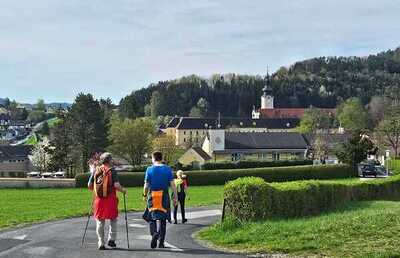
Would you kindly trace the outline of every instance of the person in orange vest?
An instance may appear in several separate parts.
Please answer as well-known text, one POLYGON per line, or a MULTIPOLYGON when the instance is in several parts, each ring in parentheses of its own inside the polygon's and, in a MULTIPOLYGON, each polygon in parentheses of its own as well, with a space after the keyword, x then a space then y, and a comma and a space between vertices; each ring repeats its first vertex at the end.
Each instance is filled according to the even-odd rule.
POLYGON ((107 245, 112 248, 116 248, 117 227, 118 209, 118 200, 116 192, 119 191, 125 195, 127 191, 122 187, 119 181, 117 172, 113 168, 112 155, 107 152, 102 154, 99 159, 99 166, 97 166, 95 171, 91 176, 88 183, 88 188, 94 192, 93 213, 96 220, 96 231, 98 238, 98 250, 106 250, 105 243, 104 229, 106 220, 110 220, 110 225, 107 245))
POLYGON ((153 165, 147 168, 145 176, 145 182, 143 192, 144 199, 147 200, 147 206, 148 212, 146 220, 149 223, 152 240, 150 245, 152 249, 157 248, 157 241, 159 248, 165 248, 164 244, 166 232, 166 222, 171 220, 170 203, 170 197, 168 191, 170 186, 172 188, 174 195, 174 200, 173 198, 174 207, 177 203, 177 193, 174 181, 172 169, 168 166, 162 163, 163 157, 161 152, 156 151, 152 155, 152 159, 153 165))

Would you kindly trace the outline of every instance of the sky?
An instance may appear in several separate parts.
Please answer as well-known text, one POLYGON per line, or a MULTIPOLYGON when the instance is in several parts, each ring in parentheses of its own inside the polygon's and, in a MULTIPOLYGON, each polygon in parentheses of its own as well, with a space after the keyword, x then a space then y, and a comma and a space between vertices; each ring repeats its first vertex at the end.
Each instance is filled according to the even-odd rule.
POLYGON ((272 73, 282 66, 287 66, 304 59, 321 56, 363 56, 397 48, 400 44, 400 1, 396 0, 295 0, 186 0, 164 1, 114 0, 110 1, 98 0, 0 0, 0 97, 8 97, 17 101, 33 103, 40 97, 47 102, 72 102, 79 92, 91 93, 96 97, 110 98, 116 103, 130 92, 147 86, 151 83, 192 74, 208 77, 215 73, 266 74, 267 65, 272 73))

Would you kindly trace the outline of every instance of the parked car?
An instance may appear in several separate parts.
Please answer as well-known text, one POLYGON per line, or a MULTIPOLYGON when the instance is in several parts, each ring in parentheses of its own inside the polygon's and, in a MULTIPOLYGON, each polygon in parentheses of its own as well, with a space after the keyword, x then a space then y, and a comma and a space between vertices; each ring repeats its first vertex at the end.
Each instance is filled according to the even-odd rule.
POLYGON ((368 161, 370 162, 361 163, 358 167, 359 176, 365 177, 368 176, 373 176, 375 177, 380 176, 384 176, 388 174, 385 168, 378 163, 377 163, 373 161, 368 161))
POLYGON ((40 172, 29 172, 28 174, 27 172, 27 177, 32 178, 40 178, 41 176, 40 172))
POLYGON ((52 178, 53 177, 53 173, 47 172, 41 174, 42 178, 52 178))
POLYGON ((66 173, 62 171, 58 171, 60 172, 55 172, 53 175, 54 178, 65 178, 66 173))

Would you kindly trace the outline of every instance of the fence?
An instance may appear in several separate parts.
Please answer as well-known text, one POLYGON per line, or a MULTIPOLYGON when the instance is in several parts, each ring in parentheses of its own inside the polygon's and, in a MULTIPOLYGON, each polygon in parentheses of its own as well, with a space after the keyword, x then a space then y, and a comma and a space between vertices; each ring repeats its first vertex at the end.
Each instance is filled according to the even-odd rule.
POLYGON ((390 172, 394 174, 400 174, 400 160, 398 159, 390 159, 385 161, 385 166, 389 171, 390 172))

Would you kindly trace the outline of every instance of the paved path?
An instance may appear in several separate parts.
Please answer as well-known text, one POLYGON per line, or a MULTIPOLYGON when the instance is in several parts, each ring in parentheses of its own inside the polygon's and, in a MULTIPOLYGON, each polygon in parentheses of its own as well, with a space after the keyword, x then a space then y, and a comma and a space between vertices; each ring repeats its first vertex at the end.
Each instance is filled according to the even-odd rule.
POLYGON ((241 255, 227 254, 205 248, 197 243, 191 238, 192 233, 207 225, 212 223, 219 219, 221 211, 217 208, 199 208, 195 209, 190 209, 187 216, 190 221, 186 224, 168 224, 167 228, 166 249, 150 249, 150 240, 147 223, 141 219, 142 213, 132 213, 128 214, 130 245, 130 250, 126 249, 127 245, 126 241, 125 224, 124 218, 121 213, 118 223, 118 237, 117 244, 120 249, 114 250, 98 251, 97 248, 95 232, 95 224, 93 220, 90 221, 85 245, 81 248, 81 239, 87 218, 77 218, 35 225, 20 229, 10 231, 0 232, 0 258, 17 258, 24 257, 34 258, 38 257, 49 258, 75 258, 79 257, 96 258, 107 257, 130 258, 143 257, 147 258, 158 257, 162 258, 177 257, 236 258, 245 256, 241 255))

